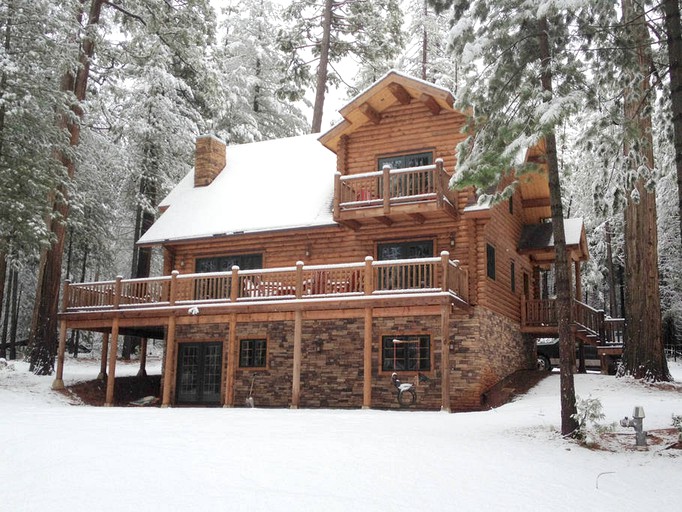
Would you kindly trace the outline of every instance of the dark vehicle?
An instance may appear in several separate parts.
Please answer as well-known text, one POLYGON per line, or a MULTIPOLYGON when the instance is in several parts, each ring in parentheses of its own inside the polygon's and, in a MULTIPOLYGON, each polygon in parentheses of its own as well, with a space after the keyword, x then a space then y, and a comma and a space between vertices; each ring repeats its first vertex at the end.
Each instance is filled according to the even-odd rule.
MULTIPOLYGON (((558 368, 560 364, 559 355, 559 338, 543 338, 537 340, 537 369, 543 371, 550 371, 554 368, 558 368)), ((600 359, 597 351, 597 347, 592 345, 584 344, 584 351, 585 365, 586 369, 599 371, 601 367, 600 359)), ((609 359, 609 374, 615 374, 618 360, 608 355, 609 359)), ((576 345, 576 365, 578 360, 578 349, 576 345)))

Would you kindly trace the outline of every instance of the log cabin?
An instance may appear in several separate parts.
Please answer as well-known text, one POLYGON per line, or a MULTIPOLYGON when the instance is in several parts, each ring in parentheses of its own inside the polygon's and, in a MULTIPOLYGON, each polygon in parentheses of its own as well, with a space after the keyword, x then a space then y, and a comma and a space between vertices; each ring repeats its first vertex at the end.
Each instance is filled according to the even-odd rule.
MULTIPOLYGON (((189 405, 243 406, 250 398, 263 407, 315 407, 399 408, 390 375, 415 383, 417 399, 413 407, 424 410, 466 411, 485 407, 486 392, 514 372, 536 367, 534 337, 556 335, 556 318, 551 299, 541 296, 540 271, 554 262, 548 184, 541 145, 522 152, 520 162, 536 161, 536 172, 523 176, 510 200, 496 204, 478 203, 474 189, 454 190, 448 186, 455 168, 455 146, 464 139, 465 114, 455 109, 452 92, 392 70, 340 109, 343 120, 325 133, 227 147, 219 138, 209 135, 197 138, 195 167, 159 205, 160 216, 138 243, 163 248, 164 272, 160 277, 72 284, 65 281, 60 318, 60 341, 55 388, 63 387, 63 363, 67 329, 103 331, 101 378, 107 378, 106 405, 113 405, 118 337, 124 334, 165 340, 161 396, 162 406, 189 405)), ((580 297, 580 263, 589 257, 582 220, 565 220, 569 254, 575 269, 576 297, 580 297)), ((605 350, 604 318, 583 312, 605 350)))

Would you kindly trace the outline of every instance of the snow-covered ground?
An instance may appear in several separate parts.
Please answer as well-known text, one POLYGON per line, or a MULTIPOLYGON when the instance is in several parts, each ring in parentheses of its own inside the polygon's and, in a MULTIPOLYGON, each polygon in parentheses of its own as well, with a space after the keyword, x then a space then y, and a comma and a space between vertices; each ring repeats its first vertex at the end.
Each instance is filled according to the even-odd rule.
MULTIPOLYGON (((0 368, 0 511, 178 511, 193 510, 298 511, 394 511, 398 510, 509 511, 602 511, 678 510, 682 501, 682 452, 656 445, 643 452, 622 448, 617 451, 589 450, 559 436, 559 374, 552 374, 520 399, 492 411, 462 414, 360 410, 318 410, 191 408, 106 408, 72 405, 68 397, 49 391, 52 378, 29 375, 25 363, 13 363, 14 370, 0 368)), ((630 380, 592 374, 576 376, 577 395, 601 399, 609 423, 631 414, 634 404, 645 407, 645 430, 670 428, 672 414, 682 414, 682 363, 670 363, 677 385, 664 391, 630 380)), ((95 377, 99 367, 97 361, 68 361, 65 372, 66 383, 95 377)), ((623 446, 634 444, 632 429, 616 428, 623 446)), ((136 374, 136 365, 120 365, 116 375, 136 374)))

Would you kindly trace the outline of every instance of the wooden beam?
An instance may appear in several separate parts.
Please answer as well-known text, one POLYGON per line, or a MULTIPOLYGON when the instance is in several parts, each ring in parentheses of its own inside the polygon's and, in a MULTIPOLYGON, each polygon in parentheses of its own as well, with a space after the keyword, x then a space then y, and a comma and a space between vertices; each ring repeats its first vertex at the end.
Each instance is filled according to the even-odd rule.
POLYGON ((375 218, 377 219, 376 220, 382 224, 388 227, 393 226, 394 222, 390 217, 386 216, 379 216, 375 218))
POLYGON ((166 338, 165 356, 165 361, 163 371, 163 382, 162 407, 170 407, 172 383, 174 375, 174 371, 175 359, 174 355, 175 349, 175 331, 176 324, 174 316, 170 316, 168 322, 168 326, 166 338))
POLYGON ((450 371, 449 348, 450 339, 449 332, 450 304, 444 304, 441 308, 441 411, 451 412, 450 403, 450 371))
POLYGON ((393 82, 388 85, 388 88, 391 93, 396 99, 400 103, 403 105, 407 105, 411 103, 412 98, 408 91, 401 85, 399 83, 393 82))
POLYGON ((367 103, 363 103, 359 108, 360 111, 367 119, 369 121, 376 125, 380 123, 382 118, 381 114, 377 111, 370 105, 367 103))
POLYGON ((111 343, 109 357, 109 365, 108 376, 106 384, 106 396, 104 406, 108 407, 113 406, 114 400, 115 373, 116 369, 116 364, 118 345, 119 318, 115 317, 113 320, 111 334, 111 343))
POLYGON ((371 307, 365 308, 364 325, 364 339, 363 362, 363 402, 362 409, 368 409, 371 407, 372 385, 372 355, 373 321, 373 312, 371 307))
POLYGON ((419 101, 420 101, 430 110, 433 115, 438 115, 442 110, 440 106, 434 97, 428 94, 424 93, 419 97, 419 101))
POLYGON ((536 198, 522 199, 522 207, 525 208, 550 207, 550 201, 549 197, 539 197, 541 198, 536 198))
POLYGON ((362 224, 359 222, 355 220, 349 219, 345 220, 339 219, 334 219, 339 223, 345 226, 354 231, 358 231, 360 228, 362 224))
POLYGON ((302 313, 299 309, 296 313, 294 321, 294 346, 292 380, 292 391, 291 408, 296 409, 300 406, 300 376, 301 370, 302 348, 302 313))
POLYGON ((237 358, 237 315, 231 313, 229 323, 229 332, 226 352, 227 362, 227 372, 225 384, 226 386, 224 398, 224 407, 233 407, 235 403, 235 389, 237 358))
POLYGON ((410 213, 409 216, 415 221, 420 224, 424 224, 426 220, 426 219, 423 214, 417 213, 410 213))

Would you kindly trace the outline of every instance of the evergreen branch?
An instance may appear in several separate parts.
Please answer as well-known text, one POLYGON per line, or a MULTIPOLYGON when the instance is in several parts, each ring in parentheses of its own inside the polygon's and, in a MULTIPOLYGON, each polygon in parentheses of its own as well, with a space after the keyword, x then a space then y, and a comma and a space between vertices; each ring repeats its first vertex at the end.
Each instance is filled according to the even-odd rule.
POLYGON ((112 2, 108 0, 104 0, 104 4, 110 6, 121 13, 134 19, 142 23, 145 27, 147 24, 143 18, 127 10, 121 6, 112 2))

